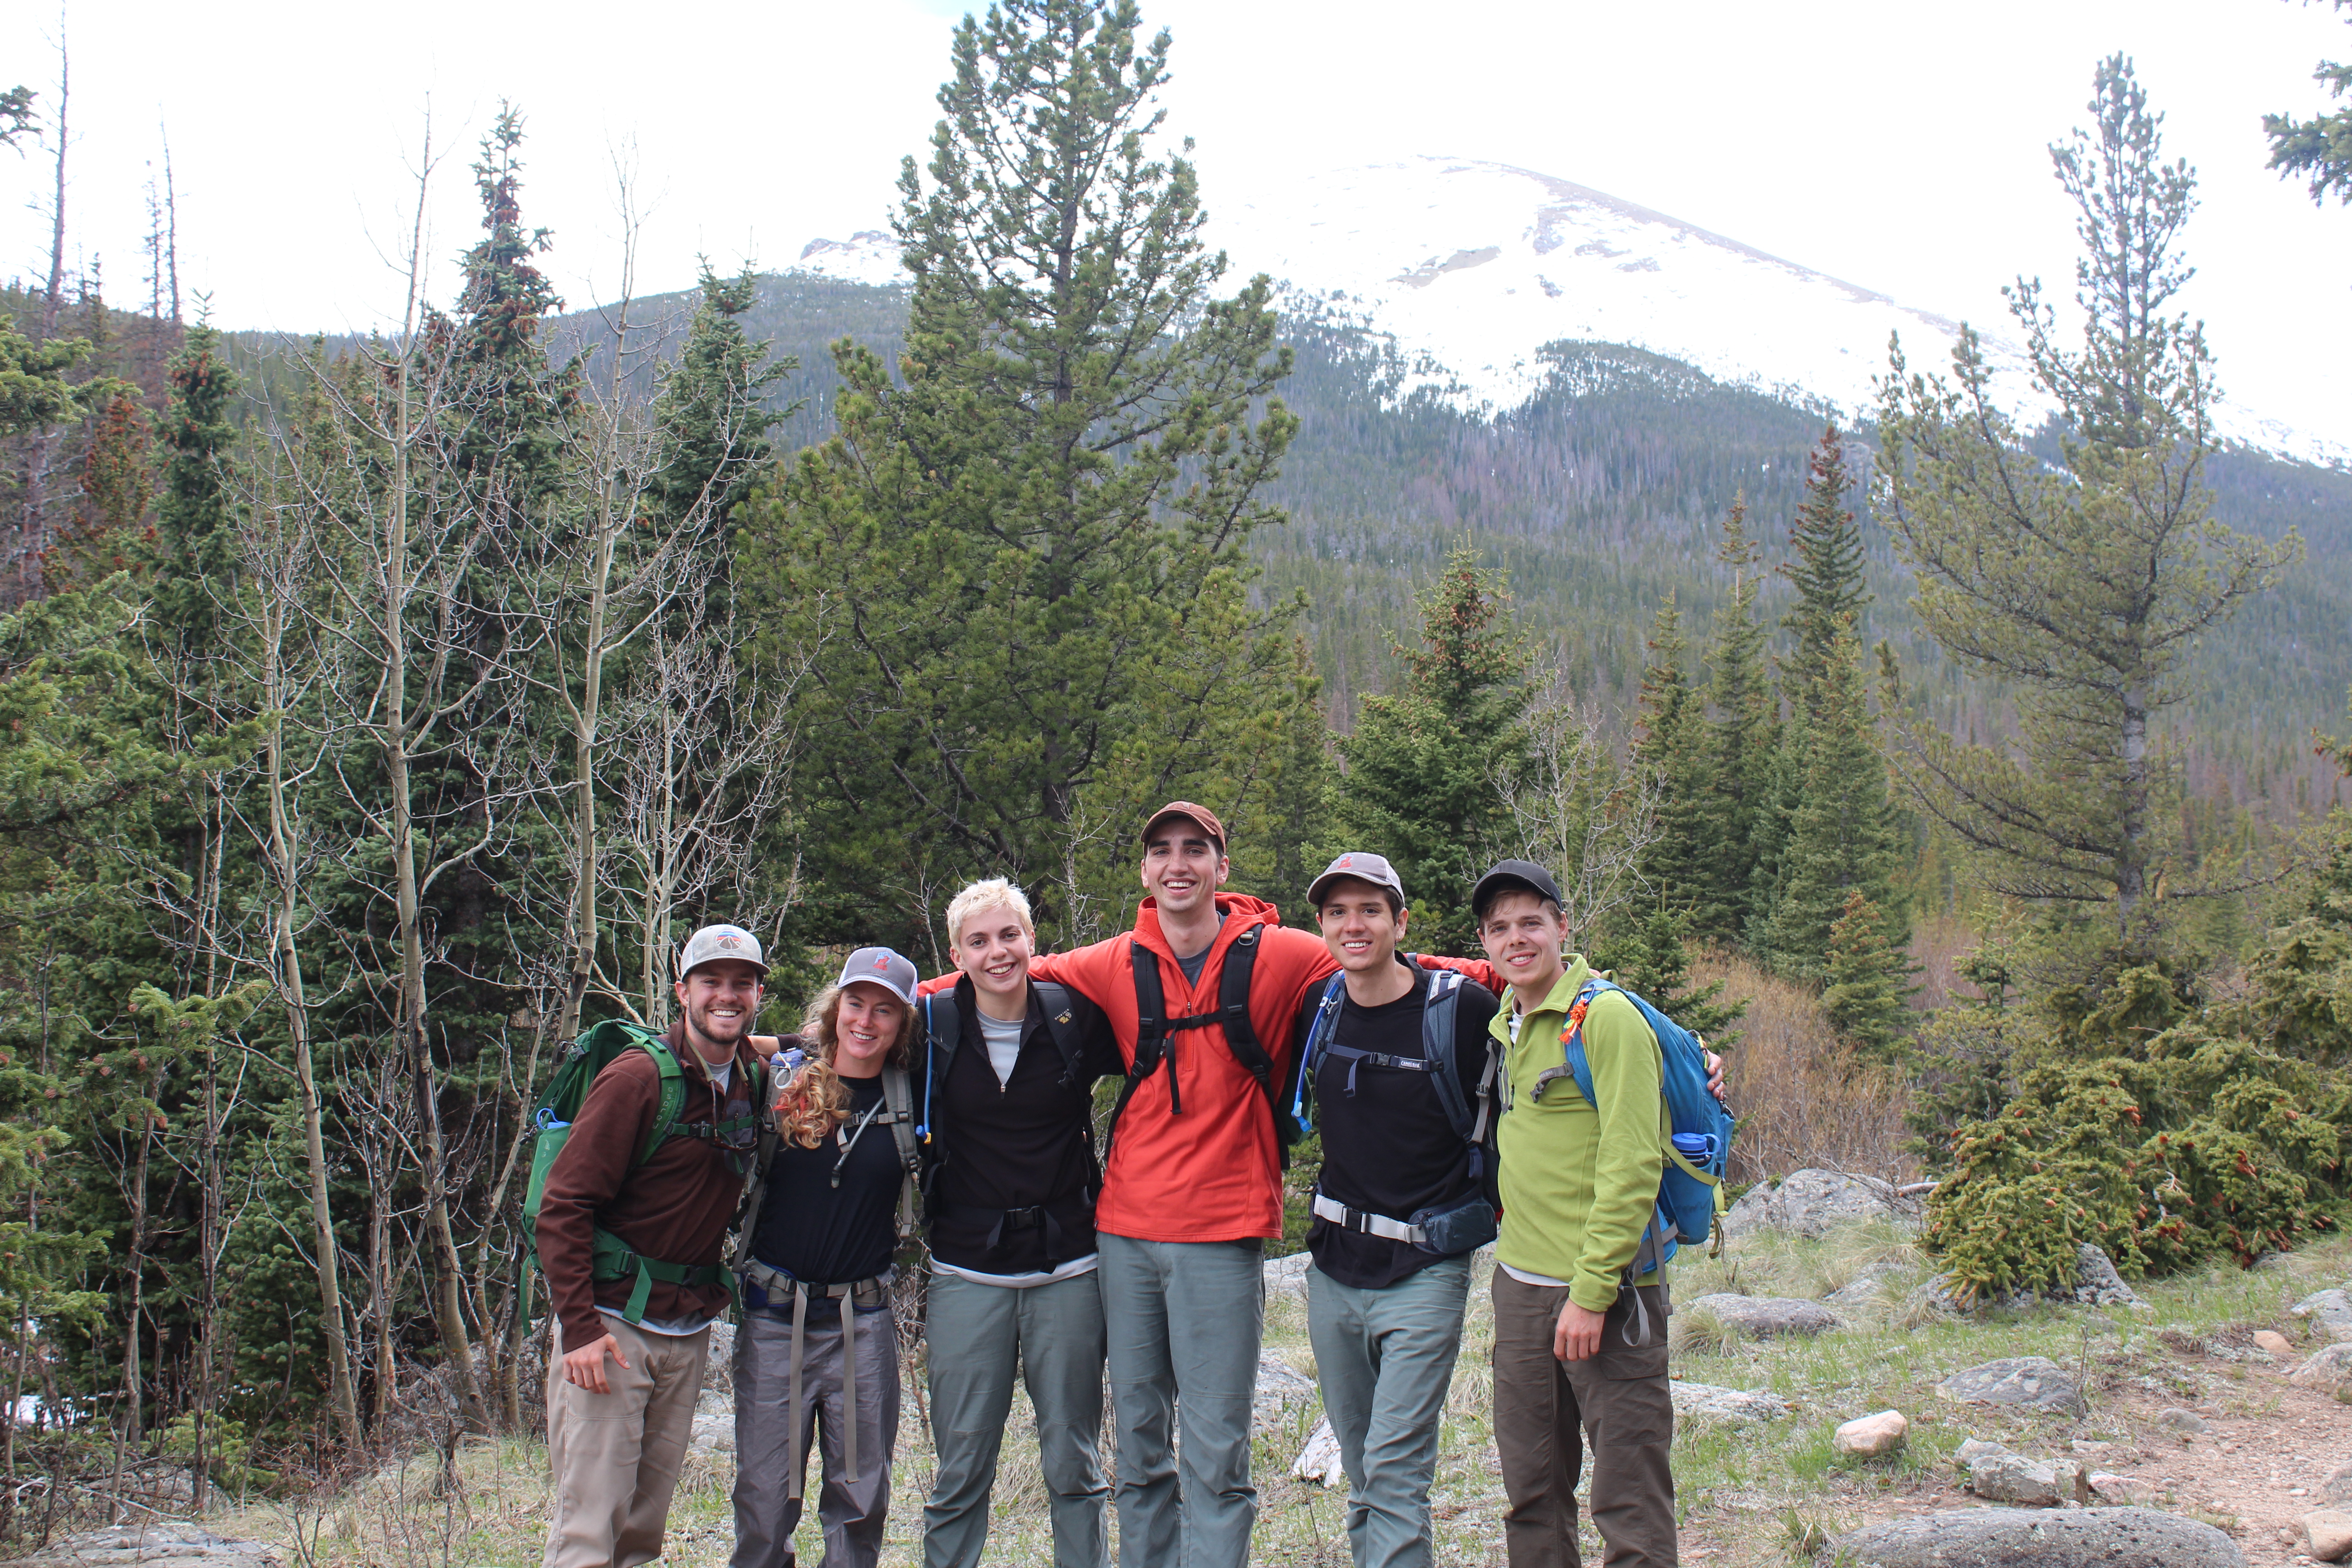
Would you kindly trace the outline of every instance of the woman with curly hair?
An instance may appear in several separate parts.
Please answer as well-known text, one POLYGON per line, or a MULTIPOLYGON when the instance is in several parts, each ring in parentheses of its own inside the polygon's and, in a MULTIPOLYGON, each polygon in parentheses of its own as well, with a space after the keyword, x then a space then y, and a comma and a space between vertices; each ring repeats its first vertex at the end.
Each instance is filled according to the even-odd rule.
POLYGON ((737 1460, 733 1568, 790 1568, 802 1507, 804 1459, 812 1435, 820 1440, 823 1481, 819 1510, 826 1568, 872 1568, 883 1542, 899 1405, 896 1327, 889 1305, 895 1221, 906 1177, 899 1123, 908 1113, 905 1074, 914 1032, 915 965, 891 950, 866 947, 852 954, 838 981, 817 998, 797 1035, 760 1042, 775 1052, 774 1134, 765 1142, 761 1198, 739 1260, 743 1310, 733 1366, 737 1460))

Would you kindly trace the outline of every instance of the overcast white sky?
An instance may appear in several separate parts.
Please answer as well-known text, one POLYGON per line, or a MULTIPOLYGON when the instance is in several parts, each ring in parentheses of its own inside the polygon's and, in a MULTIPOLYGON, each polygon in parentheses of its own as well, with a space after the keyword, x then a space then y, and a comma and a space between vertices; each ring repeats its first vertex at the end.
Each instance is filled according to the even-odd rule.
MULTIPOLYGON (((1146 20, 1175 34, 1170 128, 1195 137, 1212 216, 1223 192, 1265 199, 1288 170, 1425 153, 1502 160, 1598 188, 1922 307, 1989 322, 2018 271, 2071 280, 2071 216, 2049 174, 2046 144, 2084 119, 2093 65, 2104 52, 2129 52, 2167 119, 2167 151, 2196 165, 2204 204, 2187 237, 2200 274, 2185 303, 2209 321, 2227 391, 2242 404, 2344 441, 2352 431, 2352 210, 2323 208, 2266 170, 2262 112, 2322 107, 2314 63, 2352 54, 2345 12, 2291 0, 1685 0, 1668 7, 1558 0, 1311 5, 1256 0, 1147 0, 1146 20)), ((574 307, 610 290, 619 276, 613 162, 631 146, 649 211, 640 288, 687 286, 698 254, 781 267, 811 237, 882 225, 898 158, 924 147, 958 5, 937 0, 625 6, 592 0, 415 0, 396 9, 234 0, 202 9, 143 0, 21 0, 0 10, 0 78, 35 87, 53 108, 60 27, 73 51, 68 221, 76 261, 101 258, 110 297, 141 300, 145 179, 167 128, 177 177, 184 286, 211 291, 215 320, 236 327, 366 329, 398 312, 399 286, 382 258, 398 245, 427 101, 444 145, 432 251, 446 263, 474 238, 466 161, 503 94, 529 117, 527 216, 554 230, 553 274, 574 307)), ((38 277, 47 268, 48 169, 37 151, 0 163, 0 276, 38 277)))

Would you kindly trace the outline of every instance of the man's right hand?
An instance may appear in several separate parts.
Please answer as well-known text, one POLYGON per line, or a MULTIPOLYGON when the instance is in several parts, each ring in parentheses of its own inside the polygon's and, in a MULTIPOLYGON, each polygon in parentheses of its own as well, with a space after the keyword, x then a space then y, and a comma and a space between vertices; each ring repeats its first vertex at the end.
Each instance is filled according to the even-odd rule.
POLYGON ((565 1378, 570 1383, 599 1395, 612 1393, 604 1364, 607 1354, 625 1370, 629 1365, 612 1335, 608 1332, 591 1344, 566 1352, 562 1358, 565 1378))

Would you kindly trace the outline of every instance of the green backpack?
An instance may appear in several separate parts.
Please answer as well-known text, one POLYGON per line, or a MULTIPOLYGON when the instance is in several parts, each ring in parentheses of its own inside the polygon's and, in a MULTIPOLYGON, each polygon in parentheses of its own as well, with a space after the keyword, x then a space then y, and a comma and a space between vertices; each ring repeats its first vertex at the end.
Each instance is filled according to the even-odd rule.
MULTIPOLYGON (((529 1316, 529 1269, 540 1267, 536 1231, 549 1172, 567 1142, 573 1121, 593 1082, 604 1068, 631 1049, 643 1049, 652 1058, 659 1073, 660 1099, 649 1137, 632 1163, 632 1170, 643 1165, 669 1138, 683 1137, 726 1141, 761 1120, 756 1113, 719 1122, 679 1123, 686 1093, 685 1072, 662 1037, 638 1024, 609 1019, 593 1026, 569 1049, 538 1102, 532 1122, 534 1142, 530 1174, 521 1207, 526 1237, 525 1315, 529 1316)), ((599 1226, 593 1232, 593 1280, 635 1279, 623 1319, 633 1326, 640 1322, 654 1282, 689 1286, 726 1283, 731 1301, 735 1291, 734 1275, 718 1265, 695 1267, 644 1258, 614 1234, 599 1226)))

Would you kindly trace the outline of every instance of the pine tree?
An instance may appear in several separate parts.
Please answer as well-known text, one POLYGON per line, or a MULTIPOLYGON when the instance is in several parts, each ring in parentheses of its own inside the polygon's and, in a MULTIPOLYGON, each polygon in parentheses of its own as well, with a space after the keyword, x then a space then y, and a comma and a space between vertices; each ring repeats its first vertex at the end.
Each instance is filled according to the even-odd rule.
POLYGON ((1430 952, 1475 952, 1475 922, 1467 903, 1470 888, 1495 847, 1507 837, 1507 811, 1496 778, 1524 764, 1530 655, 1512 622, 1503 574, 1479 569, 1474 552, 1456 550, 1437 582, 1421 595, 1421 646, 1395 649, 1407 671, 1402 691, 1363 699, 1355 731, 1339 748, 1348 765, 1339 815, 1353 847, 1385 855, 1397 868, 1413 914, 1413 942, 1430 952))
POLYGON ((199 321, 167 370, 172 398, 162 426, 161 443, 166 452, 154 535, 147 552, 155 618, 174 640, 175 650, 198 650, 215 633, 220 617, 215 597, 232 579, 236 551, 231 463, 242 379, 226 359, 220 334, 208 321, 199 321))
POLYGON ((1640 719, 1633 746, 1634 763, 1649 774, 1660 795, 1656 837, 1643 857, 1642 875, 1669 906, 1686 910, 1701 894, 1708 851, 1709 804, 1705 792, 1702 748, 1707 736, 1704 714, 1685 668, 1688 644, 1682 631, 1675 593, 1671 588, 1654 617, 1639 700, 1640 719))
POLYGON ((2176 244, 2193 205, 2193 174, 2161 160, 2159 125, 2124 58, 2101 62, 2092 107, 2098 129, 2051 148, 2057 178, 2078 208, 2077 296, 2085 329, 2080 350, 2063 349, 2037 281, 2010 290, 2037 383, 2059 405, 2059 463, 2037 455, 2001 409, 1979 339, 1965 328, 1954 351, 1954 382, 1910 374, 1896 351, 1880 419, 1890 526, 1919 586, 1916 602, 1927 630, 1965 670, 2008 683, 2019 719, 2018 748, 1967 745, 1927 726, 1918 731, 1918 793, 1940 823, 1979 851, 1986 886, 2002 895, 2102 907, 2126 947, 2153 951, 2153 895, 2167 883, 2171 898, 2227 895, 2245 884, 2232 876, 2200 881, 2173 839, 2179 768, 2160 735, 2163 714, 2190 694, 2181 678, 2197 643, 2302 554, 2299 536, 2273 543, 2215 524, 2201 474, 2213 437, 2210 358, 2199 326, 2162 314, 2189 274, 2176 244))
POLYGON ((1916 1024, 1908 998, 1916 993, 1916 967, 1904 946, 1891 940, 1888 917, 1859 886, 1850 890, 1837 919, 1831 925, 1824 962, 1822 1003, 1826 1018, 1840 1040, 1866 1059, 1891 1063, 1916 1024))
POLYGON ((838 433, 749 505, 740 571, 776 603, 770 652, 811 660, 803 773, 820 803, 808 826, 815 871, 866 907, 844 914, 871 939, 919 935, 905 910, 973 873, 1007 874, 1029 887, 1048 941, 1063 941, 1076 884, 1132 899, 1131 823, 1171 795, 1212 804, 1239 839, 1268 803, 1270 770, 1257 766, 1299 702, 1290 640, 1297 599, 1253 607, 1251 535, 1284 517, 1262 499, 1297 423, 1272 395, 1290 368, 1265 279, 1219 299, 1224 259, 1203 247, 1197 177, 1184 150, 1155 157, 1168 35, 1139 46, 1134 0, 1008 0, 958 27, 927 174, 907 160, 895 227, 915 281, 903 356, 895 366, 865 347, 839 345, 838 433))
POLYGON ((1855 515, 1843 502, 1853 483, 1844 461, 1844 436, 1832 422, 1810 453, 1803 500, 1796 510, 1790 540, 1795 557, 1777 568, 1793 585, 1799 597, 1780 623, 1792 636, 1795 647, 1783 665, 1783 689, 1790 702, 1801 710, 1811 707, 1813 689, 1822 679, 1838 637, 1851 621, 1857 637, 1863 635, 1862 615, 1871 597, 1864 583, 1864 552, 1855 515))
POLYGON ((1811 711, 1806 717, 1805 773, 1790 826, 1784 890, 1767 938, 1766 948, 1778 968, 1808 978, 1820 973, 1831 942, 1831 929, 1857 890, 1888 921, 1888 939, 1907 942, 1907 922, 1901 920, 1893 879, 1899 860, 1890 816, 1886 771, 1869 707, 1858 647, 1849 627, 1834 644, 1811 711))
POLYGON ((706 264, 700 278, 701 299, 677 361, 666 373, 653 411, 662 442, 646 498, 673 526, 708 498, 709 514, 724 523, 774 458, 768 432, 797 411, 799 403, 780 410, 765 406, 774 386, 800 363, 792 355, 771 357, 766 344, 750 341, 741 320, 759 301, 757 276, 748 268, 734 279, 722 279, 706 264))
POLYGON ((1718 612, 1708 658, 1712 677, 1707 692, 1713 711, 1704 745, 1708 826, 1693 911, 1695 933, 1709 941, 1738 941, 1747 922, 1755 872, 1757 816, 1763 804, 1776 738, 1764 666, 1766 633, 1754 613, 1762 574, 1755 569, 1760 554, 1747 531, 1745 494, 1736 499, 1726 520, 1719 558, 1733 569, 1730 594, 1718 612))
POLYGON ((1747 1014, 1748 1000, 1718 1001, 1727 986, 1722 980, 1696 988, 1690 984, 1690 963, 1685 939, 1692 917, 1661 904, 1624 923, 1624 934, 1611 941, 1605 950, 1609 968, 1617 983, 1635 992, 1687 1030, 1704 1036, 1710 1048, 1727 1052, 1738 1037, 1730 1030, 1747 1014))

